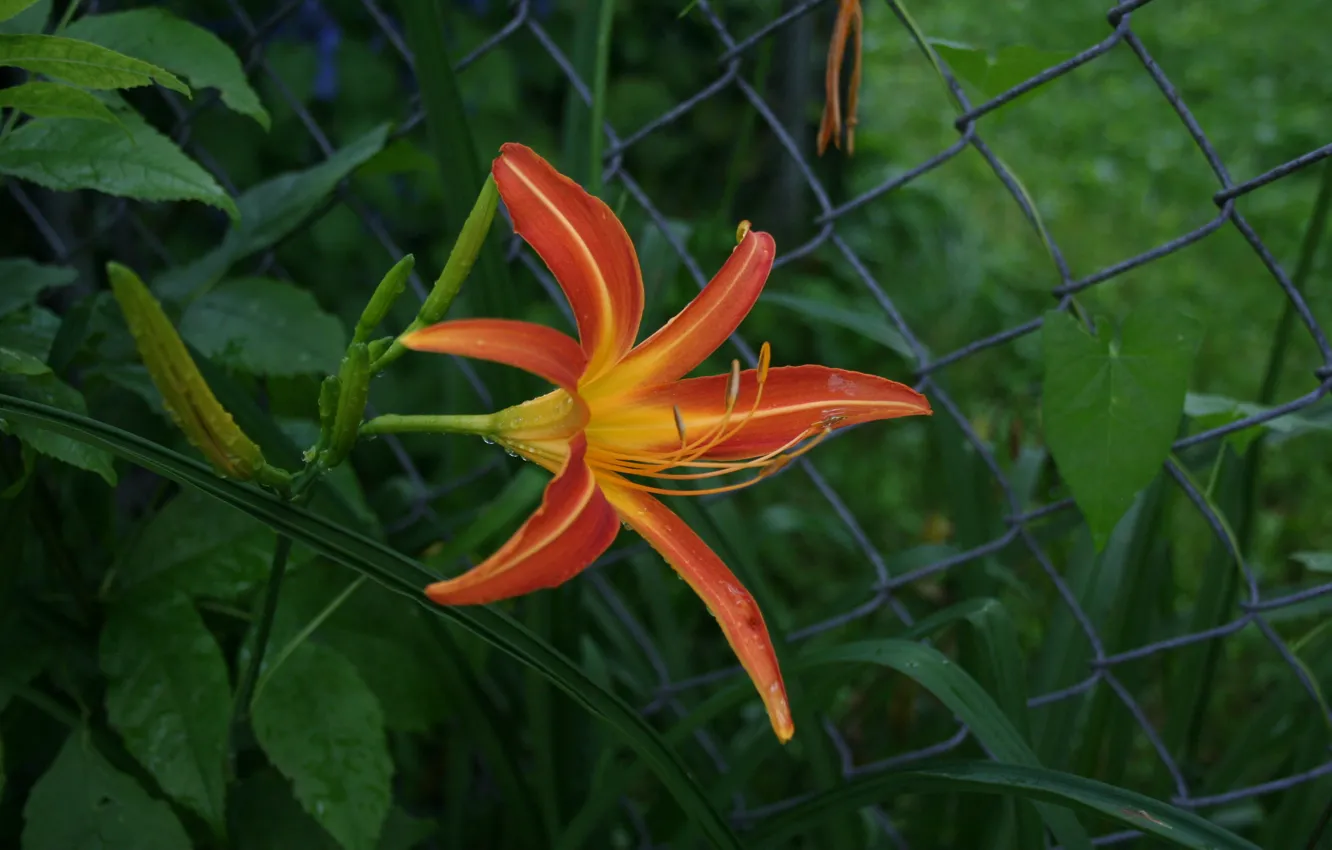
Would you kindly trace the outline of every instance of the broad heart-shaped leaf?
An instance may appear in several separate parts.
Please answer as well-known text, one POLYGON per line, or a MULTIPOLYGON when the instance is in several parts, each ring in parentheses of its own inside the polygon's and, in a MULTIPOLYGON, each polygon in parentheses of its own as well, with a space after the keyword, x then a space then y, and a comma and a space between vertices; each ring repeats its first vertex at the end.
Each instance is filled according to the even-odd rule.
POLYGON ((593 680, 567 658, 510 617, 490 607, 446 607, 428 604, 421 589, 439 578, 417 562, 338 523, 286 503, 271 494, 214 475, 206 466, 143 438, 98 421, 0 393, 0 416, 67 436, 108 451, 178 483, 186 485, 241 510, 327 558, 363 574, 450 624, 463 628, 508 657, 546 677, 578 705, 610 725, 656 775, 692 821, 715 847, 737 850, 742 846, 725 818, 709 800, 677 754, 631 705, 593 680))
POLYGON ((114 587, 118 591, 138 591, 149 587, 155 592, 175 591, 191 596, 204 596, 228 600, 236 599, 264 580, 275 545, 275 534, 252 518, 193 489, 185 489, 152 518, 129 552, 122 559, 114 587))
MULTIPOLYGON (((75 271, 69 267, 42 265, 26 258, 0 260, 0 316, 31 305, 43 290, 73 283, 77 276, 75 271)), ((0 90, 0 99, 7 92, 13 89, 0 90)))
MULTIPOLYGON (((802 657, 801 664, 820 665, 836 662, 871 663, 892 668, 914 679, 931 692, 965 723, 974 735, 997 760, 1039 767, 1039 760, 1021 734, 987 692, 964 671, 936 649, 904 640, 884 639, 848 644, 802 657)), ((1069 850, 1091 850, 1090 839, 1078 820, 1068 810, 1055 806, 1036 804, 1041 816, 1063 847, 1069 850)))
POLYGON ((145 8, 128 11, 83 16, 64 31, 66 36, 85 40, 170 70, 186 78, 194 88, 217 88, 225 105, 237 112, 251 117, 265 129, 269 129, 270 119, 258 96, 250 86, 240 61, 227 45, 210 32, 159 8, 145 8))
POLYGON ((1078 776, 1032 766, 979 761, 926 761, 904 768, 859 775, 835 789, 817 794, 761 823, 750 835, 753 848, 790 846, 789 837, 815 828, 829 817, 851 812, 891 797, 895 793, 955 793, 964 792, 1001 794, 1079 808, 1154 837, 1158 846, 1171 846, 1204 850, 1261 850, 1257 846, 1199 816, 1137 793, 1078 776))
POLYGON ((218 644, 187 597, 174 593, 161 596, 140 596, 111 607, 100 640, 100 665, 108 680, 106 703, 109 722, 120 734, 129 752, 151 773, 165 793, 200 815, 218 835, 224 834, 225 800, 224 760, 226 755, 231 697, 226 665, 218 644))
MULTIPOLYGON (((443 689, 440 674, 432 654, 440 648, 421 616, 425 613, 412 608, 405 610, 395 595, 374 583, 363 583, 324 619, 310 637, 317 643, 331 647, 348 660, 377 697, 389 729, 423 732, 444 718, 450 696, 443 689)), ((354 575, 338 565, 319 559, 294 569, 284 581, 269 646, 282 647, 323 613, 347 588, 354 575)), ((284 668, 278 668, 273 675, 281 677, 284 668)))
POLYGON ((373 850, 390 807, 393 765, 388 753, 383 714, 377 699, 349 661, 332 649, 308 642, 301 644, 274 673, 252 707, 252 721, 256 739, 274 766, 292 781, 295 795, 307 812, 347 850, 373 850))
POLYGON ((58 78, 77 85, 97 89, 118 89, 150 85, 155 82, 188 96, 191 89, 174 75, 160 67, 85 41, 60 36, 0 34, 0 65, 16 67, 58 78))
POLYGON ((69 118, 36 119, 17 129, 0 143, 0 172, 60 191, 91 189, 108 194, 150 201, 196 200, 220 208, 234 219, 239 215, 236 205, 209 173, 183 153, 177 145, 130 110, 120 114, 123 126, 69 118))
POLYGON ((326 199, 343 179, 376 154, 385 145, 390 126, 381 125, 339 150, 321 164, 305 170, 285 173, 248 189, 237 200, 241 218, 227 233, 219 246, 194 262, 166 273, 152 284, 160 298, 180 301, 193 297, 223 278, 233 264, 251 254, 271 247, 302 224, 326 199))
POLYGON ((191 842, 175 815, 165 802, 155 800, 130 777, 116 770, 93 748, 84 731, 76 730, 71 734, 52 765, 33 787, 24 809, 25 826, 22 838, 23 850, 190 850, 191 842))
POLYGON ((12 108, 34 117, 59 118, 74 118, 119 123, 119 119, 106 104, 90 93, 81 89, 55 82, 30 82, 0 90, 0 107, 12 108))
MULTIPOLYGON (((117 479, 111 456, 106 452, 76 440, 19 422, 10 422, 0 415, 0 430, 14 435, 40 453, 101 476, 108 485, 115 486, 117 479)), ((31 374, 7 374, 0 371, 0 391, 82 415, 87 412, 83 395, 51 373, 31 374)))
POLYGON ((955 74, 973 85, 986 97, 994 97, 1074 55, 1072 52, 1043 50, 1023 45, 1009 45, 996 49, 982 48, 945 40, 930 39, 929 43, 955 74))
POLYGON ((347 342, 347 333, 339 319, 323 311, 312 294, 289 283, 269 278, 252 277, 224 281, 189 304, 179 320, 180 335, 209 358, 252 374, 278 376, 336 372, 347 342))
POLYGON ((1163 305, 1142 305, 1124 320, 1117 339, 1104 321, 1093 338, 1071 315, 1053 311, 1046 315, 1043 329, 1045 370, 1042 404, 1046 440, 1058 468, 1089 525, 1097 550, 1101 550, 1136 494, 1152 480, 1167 457, 1180 421, 1190 372, 1201 337, 1201 326, 1193 319, 1163 305))

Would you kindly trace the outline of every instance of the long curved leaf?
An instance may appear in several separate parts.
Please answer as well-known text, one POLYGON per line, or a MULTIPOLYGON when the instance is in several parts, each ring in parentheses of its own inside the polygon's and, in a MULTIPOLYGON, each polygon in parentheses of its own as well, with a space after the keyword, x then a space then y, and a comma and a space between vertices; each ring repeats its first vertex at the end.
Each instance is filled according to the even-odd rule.
POLYGON ((1255 845, 1198 816, 1149 797, 1072 774, 1030 766, 981 761, 922 762, 909 769, 863 775, 834 790, 810 797, 797 805, 768 819, 748 834, 752 847, 787 846, 786 838, 815 827, 831 814, 856 809, 881 801, 895 792, 973 792, 1009 795, 1086 810, 1163 840, 1175 846, 1203 850, 1261 850, 1255 845))
POLYGON ((715 847, 740 848, 739 840, 676 755, 644 719, 620 698, 599 686, 580 669, 512 618, 486 607, 443 607, 429 604, 420 589, 435 578, 414 561, 397 552, 259 490, 217 476, 201 463, 174 453, 153 442, 98 421, 0 393, 0 416, 62 434, 108 451, 181 484, 194 487, 245 512, 325 556, 371 578, 471 632, 504 653, 544 675, 580 705, 612 726, 652 769, 715 847))

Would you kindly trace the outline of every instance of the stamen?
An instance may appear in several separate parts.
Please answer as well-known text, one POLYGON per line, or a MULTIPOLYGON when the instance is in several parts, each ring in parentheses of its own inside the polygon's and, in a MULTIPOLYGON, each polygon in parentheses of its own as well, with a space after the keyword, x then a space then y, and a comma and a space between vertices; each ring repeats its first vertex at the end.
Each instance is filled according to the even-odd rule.
POLYGON ((748 220, 742 220, 739 224, 736 231, 736 241, 738 245, 748 234, 751 228, 751 222, 748 220))
POLYGON ((738 360, 732 360, 730 376, 728 380, 726 392, 726 410, 728 413, 732 411, 738 399, 740 388, 740 365, 738 360))
POLYGON ((672 408, 676 427, 681 443, 682 451, 687 445, 686 428, 682 413, 678 405, 673 405, 672 408))

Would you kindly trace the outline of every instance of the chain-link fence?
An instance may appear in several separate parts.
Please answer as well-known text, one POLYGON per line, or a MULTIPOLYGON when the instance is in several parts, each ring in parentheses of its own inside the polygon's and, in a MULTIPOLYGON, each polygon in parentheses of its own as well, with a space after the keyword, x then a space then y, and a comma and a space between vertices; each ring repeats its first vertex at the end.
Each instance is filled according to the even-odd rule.
MULTIPOLYGON (((1071 499, 1024 511, 1004 469, 938 378, 945 370, 981 352, 1040 330, 1040 316, 937 357, 929 355, 881 283, 837 230, 845 215, 896 191, 971 148, 978 152, 1034 228, 1039 221, 1030 197, 983 139, 984 119, 1007 104, 1112 51, 1131 51, 1174 111, 1216 176, 1215 218, 1160 245, 1080 278, 1074 277, 1057 244, 1043 233, 1060 283, 1051 290, 1059 309, 1068 309, 1074 294, 1107 282, 1230 227, 1236 229, 1272 275, 1272 298, 1286 299, 1318 350, 1317 389, 1262 413, 1176 441, 1177 452, 1307 408, 1332 391, 1332 348, 1297 286, 1238 208, 1237 200, 1332 155, 1332 142, 1248 179, 1235 180, 1166 73, 1133 30, 1130 17, 1151 0, 1129 0, 1108 11, 1106 39, 986 101, 975 105, 941 61, 940 69, 961 110, 955 122, 958 139, 932 157, 837 206, 809 163, 810 149, 794 138, 742 69, 747 53, 801 19, 837 5, 831 0, 802 0, 743 38, 731 33, 722 13, 705 0, 698 0, 693 11, 709 23, 717 44, 717 75, 713 82, 632 132, 606 125, 605 182, 618 182, 654 223, 700 288, 708 278, 641 186, 624 168, 622 153, 727 89, 736 89, 759 116, 817 202, 808 240, 777 257, 779 267, 826 245, 842 256, 915 354, 916 387, 931 399, 938 414, 951 418, 989 470, 1007 502, 1006 530, 994 540, 895 576, 835 487, 819 472, 818 462, 803 457, 787 475, 804 475, 840 519, 864 557, 866 594, 860 604, 777 638, 797 642, 887 608, 908 625, 912 617, 897 597, 902 588, 1014 547, 1026 552, 1041 568, 1090 645, 1092 656, 1085 678, 1068 688, 1031 697, 1029 706, 1046 705, 1106 688, 1128 709, 1173 782, 1173 804, 1191 809, 1209 809, 1293 787, 1332 774, 1332 757, 1310 770, 1204 796, 1196 794, 1139 700, 1116 674, 1121 665, 1253 629, 1265 637, 1309 695, 1309 716, 1316 719, 1326 711, 1311 675, 1269 621, 1270 614, 1332 593, 1332 581, 1283 595, 1267 595, 1211 503, 1172 458, 1164 472, 1201 514, 1244 577, 1238 617, 1222 625, 1111 653, 1035 533, 1032 524, 1075 508, 1071 499)), ((263 20, 254 20, 236 0, 225 0, 240 30, 239 51, 249 73, 268 78, 326 157, 335 151, 326 133, 264 55, 267 40, 294 17, 319 6, 311 0, 287 0, 263 20)), ((739 666, 674 678, 649 635, 600 570, 591 570, 586 577, 633 637, 659 679, 646 713, 686 711, 678 697, 685 692, 741 673, 739 666)), ((5 186, 47 242, 56 260, 65 263, 96 247, 114 226, 127 220, 139 238, 168 266, 175 259, 127 202, 78 241, 70 242, 50 223, 28 188, 11 180, 5 186)), ((507 23, 457 64, 459 71, 506 42, 523 41, 523 49, 539 48, 554 60, 583 101, 592 103, 590 87, 541 22, 536 3, 518 0, 507 23)), ((954 750, 969 738, 966 727, 931 747, 870 764, 856 764, 839 728, 825 719, 824 730, 842 757, 842 775, 850 777, 954 750)), ((191 139, 191 121, 216 103, 211 93, 189 105, 163 91, 178 120, 171 134, 233 194, 237 189, 209 152, 191 139)), ((405 254, 374 209, 344 183, 329 205, 345 204, 384 248, 387 262, 405 254)), ((431 502, 466 481, 429 486, 397 440, 385 438, 416 492, 407 522, 432 513, 431 502)), ((361 1, 389 44, 409 64, 413 58, 394 20, 373 0, 361 1)), ((800 801, 799 797, 753 809, 737 794, 733 818, 748 824, 800 801)), ((507 256, 529 268, 554 295, 558 293, 540 261, 515 239, 507 256)), ((724 757, 705 731, 695 737, 720 773, 728 770, 724 757)), ((884 3, 924 50, 930 50, 895 0, 884 3)), ((886 813, 875 810, 876 819, 895 846, 907 847, 886 813)), ((425 117, 416 103, 395 134, 410 133, 425 117)), ((731 342, 748 365, 756 363, 755 351, 737 335, 731 342)), ((1129 841, 1140 833, 1126 830, 1097 838, 1097 845, 1129 841)), ((483 400, 490 394, 464 362, 458 364, 483 400)), ((602 565, 643 550, 641 545, 621 548, 602 559, 602 565)), ((279 277, 285 274, 270 250, 262 265, 279 277)), ((410 285, 424 298, 426 286, 414 275, 410 285)), ((630 820, 642 823, 629 803, 630 820)))

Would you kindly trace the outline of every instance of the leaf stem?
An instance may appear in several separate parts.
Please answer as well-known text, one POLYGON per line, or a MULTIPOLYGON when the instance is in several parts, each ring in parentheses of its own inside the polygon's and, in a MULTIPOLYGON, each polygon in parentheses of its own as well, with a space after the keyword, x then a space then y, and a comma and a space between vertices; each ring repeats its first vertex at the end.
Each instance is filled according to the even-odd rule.
POLYGON ((85 725, 82 718, 45 693, 30 687, 24 686, 15 690, 14 694, 54 719, 72 728, 79 728, 85 725))

